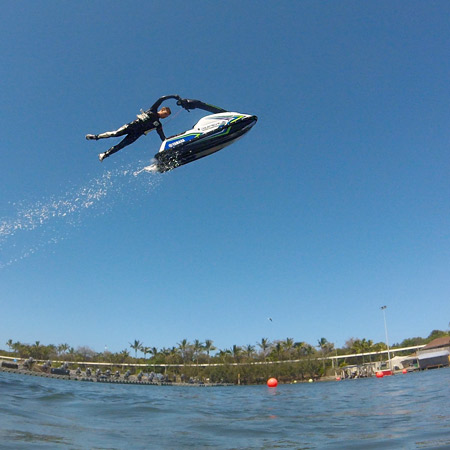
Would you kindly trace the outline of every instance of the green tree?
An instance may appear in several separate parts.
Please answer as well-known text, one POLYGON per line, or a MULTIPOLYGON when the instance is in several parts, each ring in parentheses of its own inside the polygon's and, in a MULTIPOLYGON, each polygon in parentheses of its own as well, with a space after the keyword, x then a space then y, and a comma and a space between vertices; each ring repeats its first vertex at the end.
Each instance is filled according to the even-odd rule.
POLYGON ((150 353, 151 353, 152 349, 150 347, 142 346, 141 350, 144 355, 144 360, 146 360, 146 355, 150 353))
POLYGON ((303 353, 303 349, 306 344, 304 343, 306 342, 295 342, 294 345, 294 350, 297 356, 299 357, 304 356, 303 353))
POLYGON ((75 349, 72 347, 70 347, 67 352, 69 356, 70 360, 74 360, 75 353, 75 349))
POLYGON ((326 338, 322 337, 319 341, 318 339, 318 346, 317 346, 320 350, 321 352, 324 356, 330 353, 334 348, 334 344, 328 341, 326 338))
POLYGON ((448 333, 444 331, 440 330, 433 330, 427 338, 426 340, 427 342, 428 343, 435 339, 448 336, 448 333))
POLYGON ((217 349, 216 348, 213 344, 213 341, 209 339, 206 339, 204 344, 204 348, 206 352, 208 357, 208 362, 210 359, 210 352, 211 352, 217 349))
POLYGON ((82 347, 77 347, 76 352, 76 353, 82 361, 89 361, 95 358, 96 354, 94 350, 87 346, 80 346, 82 347))
POLYGON ((231 357, 232 353, 229 349, 224 349, 226 350, 219 350, 217 357, 223 363, 229 362, 228 361, 229 357, 231 357))
POLYGON ((322 337, 319 341, 318 339, 318 344, 317 346, 321 351, 324 355, 328 344, 328 342, 326 338, 322 337))
POLYGON ((243 348, 243 350, 246 355, 248 359, 251 359, 255 352, 255 348, 254 346, 249 344, 243 348))
POLYGON ((179 344, 178 342, 178 347, 180 351, 183 362, 186 362, 189 349, 190 349, 190 344, 187 339, 183 339, 179 344))
POLYGON ((69 350, 70 346, 66 343, 62 344, 59 344, 57 347, 58 355, 63 355, 69 350))
POLYGON ((40 341, 35 341, 30 350, 31 354, 31 356, 35 359, 41 359, 41 348, 40 341))
POLYGON ((193 349, 194 355, 193 355, 196 362, 198 364, 199 357, 204 347, 203 348, 203 343, 202 343, 197 339, 195 339, 193 345, 193 349))
POLYGON ((142 343, 138 340, 134 340, 134 342, 133 344, 129 343, 131 350, 132 348, 135 352, 135 357, 137 360, 137 352, 141 350, 142 346, 142 343))
POLYGON ((10 349, 11 352, 14 348, 14 344, 12 340, 13 339, 9 339, 6 343, 6 344, 10 349))
POLYGON ((242 354, 242 349, 240 346, 234 345, 233 346, 231 350, 231 353, 235 361, 238 362, 240 361, 240 358, 242 354))
POLYGON ((282 343, 279 341, 277 341, 272 347, 272 351, 270 355, 271 355, 272 359, 276 360, 280 360, 282 359, 283 349, 282 343))
POLYGON ((294 339, 292 338, 286 338, 286 340, 282 342, 283 350, 286 354, 287 358, 290 359, 290 356, 292 351, 294 347, 294 339))
POLYGON ((270 348, 271 344, 268 338, 262 338, 260 343, 257 343, 257 345, 261 348, 261 352, 264 360, 266 358, 268 351, 270 348))
POLYGON ((129 356, 129 352, 126 348, 119 353, 120 362, 124 363, 125 362, 127 361, 130 355, 129 356))
POLYGON ((158 356, 159 352, 157 348, 156 347, 152 347, 150 350, 150 354, 151 353, 153 358, 156 358, 158 356))
POLYGON ((305 357, 309 357, 313 355, 315 352, 315 350, 313 346, 307 343, 303 343, 303 344, 300 348, 301 356, 305 357))
POLYGON ((411 337, 413 338, 408 338, 403 340, 400 344, 397 345, 400 347, 411 347, 425 344, 426 343, 424 338, 420 337, 411 337))
POLYGON ((180 359, 180 352, 178 348, 174 347, 173 347, 169 349, 164 349, 165 361, 169 363, 178 363, 183 361, 181 360, 180 359))
MULTIPOLYGON (((375 351, 374 348, 373 341, 371 340, 366 340, 364 337, 361 341, 361 339, 354 339, 352 338, 351 346, 351 351, 356 354, 361 354, 362 362, 364 365, 365 361, 365 353, 369 353, 370 352, 375 351)), ((371 361, 371 358, 368 359, 371 361)))

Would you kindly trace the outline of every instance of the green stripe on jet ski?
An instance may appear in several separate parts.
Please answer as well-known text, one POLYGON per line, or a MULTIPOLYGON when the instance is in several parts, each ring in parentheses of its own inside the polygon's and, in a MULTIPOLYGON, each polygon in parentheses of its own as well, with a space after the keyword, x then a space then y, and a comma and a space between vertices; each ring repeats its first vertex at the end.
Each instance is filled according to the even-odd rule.
MULTIPOLYGON (((215 138, 229 134, 230 131, 232 127, 230 125, 228 128, 221 133, 217 134, 215 134, 212 136, 205 139, 206 140, 214 139, 215 138)), ((241 115, 230 121, 229 124, 231 124, 245 116, 241 115)))

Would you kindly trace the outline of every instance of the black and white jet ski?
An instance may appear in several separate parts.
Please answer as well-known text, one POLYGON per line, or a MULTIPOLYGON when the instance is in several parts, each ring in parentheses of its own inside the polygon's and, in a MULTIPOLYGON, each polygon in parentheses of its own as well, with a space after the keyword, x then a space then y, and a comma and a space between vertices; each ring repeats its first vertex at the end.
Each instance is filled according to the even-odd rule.
POLYGON ((238 140, 252 128, 257 121, 257 116, 232 112, 195 100, 182 99, 177 104, 188 110, 199 108, 213 113, 202 118, 189 130, 166 139, 162 143, 159 151, 155 156, 155 164, 142 169, 148 171, 156 171, 162 173, 204 157, 220 150, 238 140))

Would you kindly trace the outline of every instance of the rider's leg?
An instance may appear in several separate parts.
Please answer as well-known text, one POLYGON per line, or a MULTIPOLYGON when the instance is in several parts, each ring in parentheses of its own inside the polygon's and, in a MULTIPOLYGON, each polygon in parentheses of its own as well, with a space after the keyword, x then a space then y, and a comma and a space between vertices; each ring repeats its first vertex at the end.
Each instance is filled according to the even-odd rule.
POLYGON ((112 147, 104 153, 103 153, 99 155, 99 159, 102 160, 107 157, 117 152, 126 146, 130 145, 131 144, 137 140, 141 135, 137 134, 129 134, 121 141, 116 145, 112 147))
POLYGON ((119 137, 129 133, 128 126, 129 128, 129 124, 127 124, 114 131, 105 132, 100 134, 96 135, 96 139, 101 139, 113 137, 119 137))

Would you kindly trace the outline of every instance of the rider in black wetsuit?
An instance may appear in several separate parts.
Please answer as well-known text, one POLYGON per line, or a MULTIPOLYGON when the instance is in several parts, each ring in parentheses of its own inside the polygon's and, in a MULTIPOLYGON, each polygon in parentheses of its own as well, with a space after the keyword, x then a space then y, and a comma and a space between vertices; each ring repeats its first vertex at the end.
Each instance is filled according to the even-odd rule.
POLYGON ((95 140, 126 135, 124 139, 116 145, 112 147, 104 153, 99 154, 99 159, 100 161, 130 144, 134 142, 140 137, 156 128, 157 131, 162 141, 164 141, 165 137, 160 120, 167 117, 172 113, 169 107, 163 107, 158 112, 158 109, 165 100, 172 99, 176 99, 180 102, 181 98, 177 95, 167 95, 159 98, 152 106, 149 110, 145 111, 141 110, 141 114, 137 115, 137 119, 121 127, 117 130, 95 135, 90 134, 86 135, 86 139, 91 140, 95 140))

